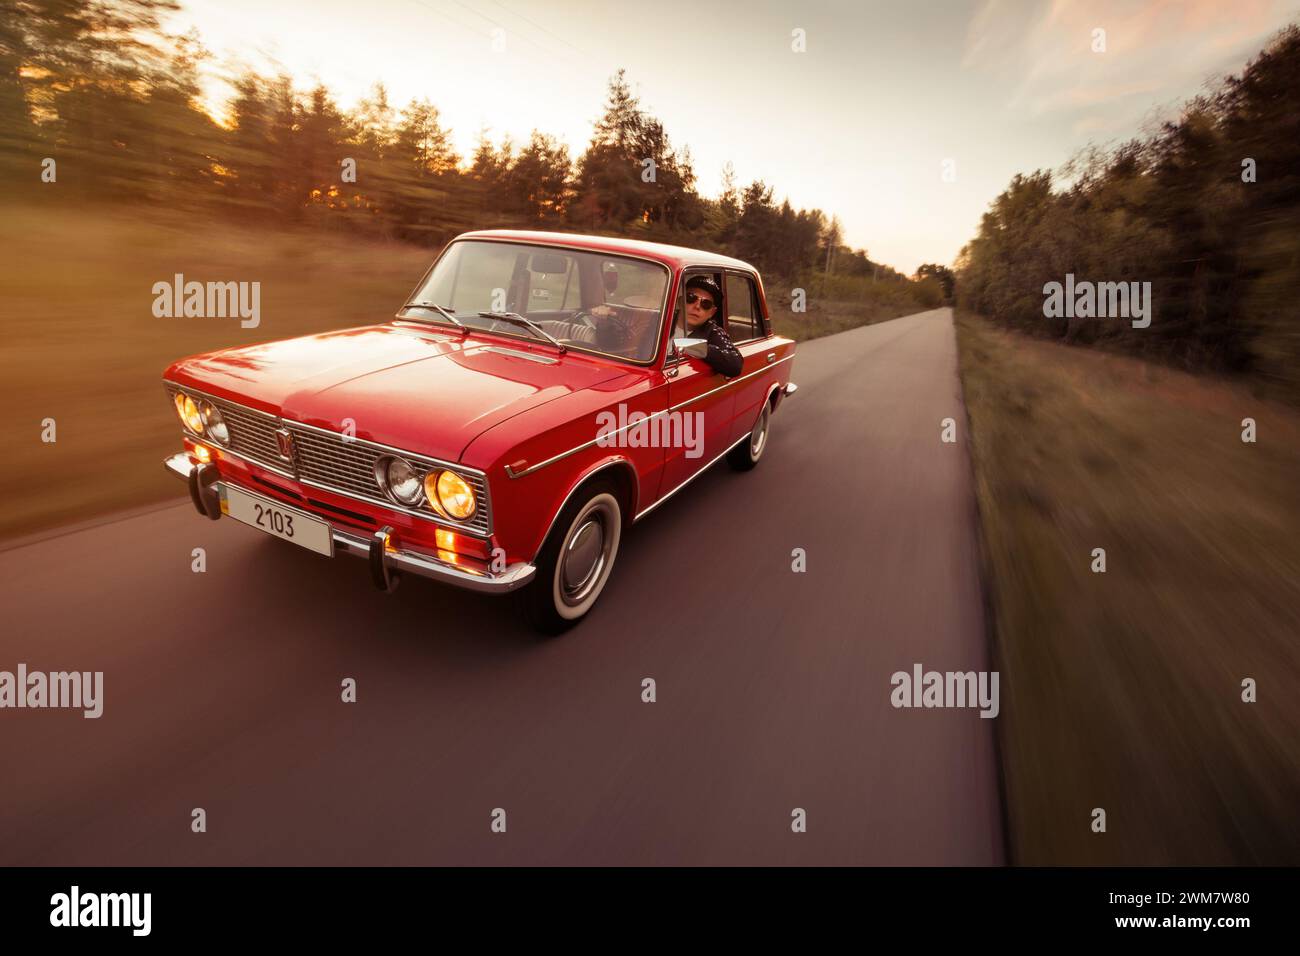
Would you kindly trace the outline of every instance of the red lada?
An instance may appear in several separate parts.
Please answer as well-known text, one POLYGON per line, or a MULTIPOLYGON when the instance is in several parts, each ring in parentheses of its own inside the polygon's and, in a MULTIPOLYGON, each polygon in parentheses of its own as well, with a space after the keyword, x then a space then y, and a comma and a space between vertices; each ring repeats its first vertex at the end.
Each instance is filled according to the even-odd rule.
POLYGON ((447 246, 391 322, 203 354, 175 362, 165 373, 165 386, 183 424, 184 451, 167 459, 166 468, 187 481, 197 511, 214 521, 224 515, 323 555, 350 554, 367 560, 375 586, 390 592, 407 573, 483 592, 518 591, 526 615, 544 633, 558 633, 581 619, 596 602, 613 568, 624 528, 644 516, 723 456, 738 471, 755 467, 766 448, 772 414, 796 387, 789 381, 796 344, 771 332, 761 278, 746 262, 710 253, 638 241, 539 232, 483 231, 463 234, 447 246), (744 358, 739 374, 726 378, 701 359, 708 347, 686 327, 686 285, 704 275, 723 296, 714 314, 744 358))

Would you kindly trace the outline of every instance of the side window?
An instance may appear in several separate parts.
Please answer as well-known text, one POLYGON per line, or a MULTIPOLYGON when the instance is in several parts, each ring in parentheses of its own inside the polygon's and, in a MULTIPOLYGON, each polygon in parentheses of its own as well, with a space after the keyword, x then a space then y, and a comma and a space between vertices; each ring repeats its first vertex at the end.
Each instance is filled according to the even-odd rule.
MULTIPOLYGON (((711 279, 716 283, 721 283, 723 276, 718 273, 694 270, 684 274, 674 308, 672 320, 672 334, 673 338, 684 337, 691 337, 692 333, 688 329, 686 318, 686 284, 691 279, 697 276, 705 276, 711 279)), ((716 313, 714 318, 720 325, 722 316, 716 313)), ((672 351, 670 347, 669 356, 671 361, 672 351)))
POLYGON ((761 319, 758 315, 752 281, 747 277, 729 273, 726 278, 727 284, 727 329, 732 341, 738 343, 756 338, 761 335, 761 319))

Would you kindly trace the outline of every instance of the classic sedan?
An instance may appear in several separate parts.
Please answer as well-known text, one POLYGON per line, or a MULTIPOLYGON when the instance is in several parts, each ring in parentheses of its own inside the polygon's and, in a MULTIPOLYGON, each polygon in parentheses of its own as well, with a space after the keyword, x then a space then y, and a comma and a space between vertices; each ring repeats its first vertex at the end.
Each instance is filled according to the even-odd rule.
POLYGON ((184 450, 165 460, 166 468, 186 481, 197 512, 215 521, 225 516, 323 555, 349 554, 367 561, 374 585, 391 592, 406 573, 486 593, 515 592, 525 615, 541 633, 557 634, 583 618, 597 601, 613 569, 624 532, 722 457, 739 472, 756 466, 767 448, 772 416, 796 387, 789 381, 796 343, 772 332, 761 278, 754 268, 734 258, 649 242, 555 233, 496 230, 465 233, 449 243, 390 322, 192 356, 167 368, 164 384, 182 424, 184 450), (702 302, 744 360, 736 375, 723 376, 707 360, 711 345, 686 322, 702 302))

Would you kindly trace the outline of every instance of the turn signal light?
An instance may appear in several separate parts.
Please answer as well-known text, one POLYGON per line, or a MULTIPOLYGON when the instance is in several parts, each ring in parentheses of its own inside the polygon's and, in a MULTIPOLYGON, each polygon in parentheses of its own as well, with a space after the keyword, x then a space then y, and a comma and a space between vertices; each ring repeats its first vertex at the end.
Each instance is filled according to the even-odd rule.
POLYGON ((435 533, 435 543, 441 558, 448 559, 442 552, 470 556, 485 560, 487 556, 487 546, 482 540, 464 535, 445 529, 437 529, 435 533))

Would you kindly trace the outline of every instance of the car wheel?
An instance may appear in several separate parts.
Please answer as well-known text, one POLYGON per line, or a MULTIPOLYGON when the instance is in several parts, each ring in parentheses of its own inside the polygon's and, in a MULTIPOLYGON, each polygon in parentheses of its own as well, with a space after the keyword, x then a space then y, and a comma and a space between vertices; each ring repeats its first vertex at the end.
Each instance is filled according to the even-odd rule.
POLYGON ((747 440, 740 443, 728 453, 727 459, 730 466, 736 471, 747 471, 753 469, 758 463, 767 444, 770 428, 771 406, 765 401, 754 426, 747 440))
POLYGON ((519 593, 524 612, 531 625, 543 634, 559 634, 573 626, 586 615, 599 597, 611 573, 619 548, 623 521, 622 508, 612 486, 600 480, 573 496, 560 514, 538 557, 534 580, 519 593))

